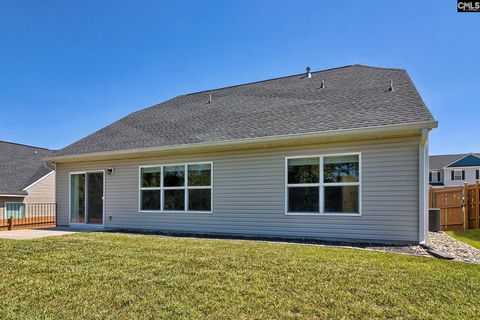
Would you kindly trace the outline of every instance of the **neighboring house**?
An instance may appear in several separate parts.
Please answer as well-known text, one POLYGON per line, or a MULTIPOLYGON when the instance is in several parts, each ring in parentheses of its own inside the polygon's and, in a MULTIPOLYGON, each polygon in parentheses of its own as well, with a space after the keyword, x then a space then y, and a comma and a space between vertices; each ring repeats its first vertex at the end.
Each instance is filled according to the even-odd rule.
POLYGON ((430 170, 429 177, 430 184, 434 186, 457 186, 462 185, 466 182, 471 185, 480 179, 480 154, 469 153, 469 154, 436 155, 430 156, 429 163, 430 170))
POLYGON ((28 216, 26 209, 27 204, 51 203, 55 203, 55 172, 42 158, 50 155, 52 151, 47 149, 8 142, 0 141, 0 219, 4 219, 12 216, 17 218, 28 216))
POLYGON ((57 223, 63 226, 118 229, 146 229, 178 232, 385 242, 424 242, 427 235, 428 132, 438 125, 426 107, 405 70, 354 65, 183 95, 134 113, 47 157, 57 168, 57 223))

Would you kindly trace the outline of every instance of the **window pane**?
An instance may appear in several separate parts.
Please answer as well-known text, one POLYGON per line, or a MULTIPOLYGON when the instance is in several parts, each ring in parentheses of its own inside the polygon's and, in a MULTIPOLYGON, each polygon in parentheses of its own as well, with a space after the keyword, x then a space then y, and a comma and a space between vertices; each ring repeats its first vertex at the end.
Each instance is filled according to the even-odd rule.
POLYGON ((188 205, 188 209, 194 211, 211 211, 211 190, 209 189, 190 189, 189 192, 188 200, 189 204, 188 205))
POLYGON ((191 186, 210 186, 211 182, 211 165, 209 164, 197 164, 193 165, 188 165, 188 185, 191 186))
POLYGON ((71 223, 84 223, 85 221, 85 174, 72 174, 71 177, 71 223))
POLYGON ((164 193, 164 210, 184 210, 185 204, 184 202, 185 190, 181 189, 183 190, 165 190, 164 193))
POLYGON ((23 203, 5 203, 5 219, 7 219, 11 217, 16 218, 25 218, 25 204, 23 203))
POLYGON ((288 212, 319 212, 319 187, 288 187, 288 212))
POLYGON ((319 183, 319 158, 299 158, 297 159, 288 159, 288 183, 291 184, 314 183, 319 183))
POLYGON ((160 187, 160 172, 161 168, 159 167, 150 167, 146 168, 141 168, 141 182, 142 180, 141 186, 144 187, 160 187))
POLYGON ((178 166, 165 166, 164 169, 164 186, 167 187, 180 187, 185 185, 185 168, 182 164, 178 166))
POLYGON ((358 155, 347 155, 345 156, 338 156, 324 157, 324 182, 328 183, 343 182, 359 182, 359 162, 358 155))
POLYGON ((325 212, 330 213, 359 213, 359 208, 358 203, 359 201, 358 186, 325 186, 325 212))
POLYGON ((462 180, 462 171, 454 171, 454 180, 462 180))
POLYGON ((141 210, 160 210, 160 190, 142 190, 141 193, 141 210))

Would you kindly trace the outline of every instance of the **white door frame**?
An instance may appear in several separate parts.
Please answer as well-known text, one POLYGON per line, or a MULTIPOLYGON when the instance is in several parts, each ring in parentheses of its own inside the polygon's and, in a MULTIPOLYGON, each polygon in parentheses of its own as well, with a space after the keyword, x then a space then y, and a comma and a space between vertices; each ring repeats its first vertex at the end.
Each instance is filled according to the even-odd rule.
POLYGON ((105 170, 97 170, 79 171, 69 172, 69 226, 73 227, 86 228, 104 228, 105 226, 106 206, 105 205, 105 192, 106 194, 105 188, 106 184, 105 179, 105 170), (87 183, 87 173, 99 173, 100 171, 103 175, 103 187, 102 204, 103 208, 102 224, 91 224, 87 223, 88 218, 87 205, 88 198, 87 183), (71 176, 77 174, 85 174, 85 223, 71 223, 71 215, 72 214, 71 209, 71 176))

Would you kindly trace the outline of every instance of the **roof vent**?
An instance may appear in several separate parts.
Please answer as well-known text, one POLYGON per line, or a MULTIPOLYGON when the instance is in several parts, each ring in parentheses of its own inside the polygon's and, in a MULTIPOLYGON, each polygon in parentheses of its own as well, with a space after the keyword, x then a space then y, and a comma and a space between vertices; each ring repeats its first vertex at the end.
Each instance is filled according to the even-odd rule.
POLYGON ((390 80, 390 86, 389 91, 393 91, 392 92, 394 91, 393 80, 390 80))
POLYGON ((209 98, 208 103, 212 103, 212 96, 213 95, 209 94, 209 98))
POLYGON ((308 65, 306 68, 306 78, 310 78, 312 77, 311 73, 311 69, 308 65))
POLYGON ((322 89, 325 88, 325 84, 324 80, 321 80, 321 84, 320 88, 322 89))

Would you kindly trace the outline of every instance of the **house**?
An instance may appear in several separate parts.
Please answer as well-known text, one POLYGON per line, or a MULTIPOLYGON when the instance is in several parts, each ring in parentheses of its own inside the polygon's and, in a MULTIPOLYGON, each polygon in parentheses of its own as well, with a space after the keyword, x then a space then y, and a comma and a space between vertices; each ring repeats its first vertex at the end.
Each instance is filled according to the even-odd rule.
POLYGON ((438 125, 422 100, 405 70, 354 65, 327 70, 306 73, 179 96, 154 106, 135 112, 47 157, 56 167, 57 225, 91 228, 155 230, 177 232, 384 242, 424 242, 427 235, 428 133, 438 125))
POLYGON ((434 155, 429 157, 429 168, 430 166, 429 179, 430 185, 437 186, 459 186, 465 184, 463 183, 473 184, 478 180, 480 180, 480 154, 470 153, 468 154, 434 155))
POLYGON ((28 216, 27 208, 28 204, 55 203, 55 173, 53 169, 47 165, 42 158, 48 156, 52 151, 47 149, 8 142, 0 141, 0 219, 5 219, 11 217, 22 218, 28 216))

